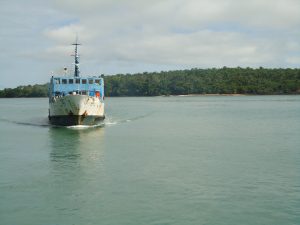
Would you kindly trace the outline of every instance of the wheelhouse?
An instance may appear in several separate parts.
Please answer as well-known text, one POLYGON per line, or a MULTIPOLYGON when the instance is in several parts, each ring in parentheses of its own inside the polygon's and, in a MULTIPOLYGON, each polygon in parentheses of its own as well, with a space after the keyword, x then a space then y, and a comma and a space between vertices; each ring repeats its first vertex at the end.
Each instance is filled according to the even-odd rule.
POLYGON ((52 76, 49 87, 49 96, 52 97, 59 97, 69 95, 86 95, 94 97, 99 97, 102 101, 104 97, 104 83, 103 78, 99 77, 56 77, 52 76))

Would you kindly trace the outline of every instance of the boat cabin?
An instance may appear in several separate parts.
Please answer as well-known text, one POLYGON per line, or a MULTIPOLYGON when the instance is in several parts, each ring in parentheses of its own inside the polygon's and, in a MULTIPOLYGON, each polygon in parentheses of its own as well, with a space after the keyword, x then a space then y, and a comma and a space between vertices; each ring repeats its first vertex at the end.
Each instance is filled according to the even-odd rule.
POLYGON ((94 96, 98 97, 102 100, 103 100, 104 94, 104 85, 103 78, 99 77, 66 77, 68 76, 56 77, 52 76, 49 87, 49 96, 52 97, 59 97, 69 95, 83 95, 94 96))

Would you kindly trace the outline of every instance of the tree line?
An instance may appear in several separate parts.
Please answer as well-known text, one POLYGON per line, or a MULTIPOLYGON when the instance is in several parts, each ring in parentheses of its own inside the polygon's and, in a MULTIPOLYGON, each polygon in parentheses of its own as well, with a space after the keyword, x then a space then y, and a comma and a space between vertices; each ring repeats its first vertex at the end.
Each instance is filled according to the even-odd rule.
POLYGON ((0 90, 0 98, 8 98, 27 97, 47 97, 48 95, 48 84, 44 84, 40 85, 41 84, 34 84, 36 85, 19 86, 16 88, 5 88, 4 90, 0 90))
MULTIPOLYGON (((148 72, 133 74, 120 74, 104 77, 105 85, 105 96, 148 96, 171 95, 206 94, 251 94, 255 95, 276 94, 300 94, 300 69, 268 69, 260 67, 256 69, 250 68, 232 68, 222 67, 224 68, 198 69, 198 68, 186 70, 165 71, 148 73, 148 72)), ((48 85, 44 84, 42 85, 36 85, 20 86, 14 89, 8 88, 0 91, 0 97, 47 97, 48 85)))
POLYGON ((107 96, 147 96, 170 95, 205 94, 293 94, 300 93, 300 69, 270 69, 260 68, 256 69, 248 68, 230 68, 224 67, 220 69, 213 68, 211 69, 196 69, 171 71, 165 72, 141 73, 132 75, 128 74, 125 75, 105 76, 105 91, 107 96))

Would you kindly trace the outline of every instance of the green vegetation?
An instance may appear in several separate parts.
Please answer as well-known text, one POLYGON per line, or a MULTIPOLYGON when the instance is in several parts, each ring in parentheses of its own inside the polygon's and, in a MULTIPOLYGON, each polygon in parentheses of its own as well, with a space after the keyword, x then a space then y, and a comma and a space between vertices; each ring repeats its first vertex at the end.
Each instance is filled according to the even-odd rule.
POLYGON ((146 96, 169 95, 204 94, 291 94, 300 93, 300 69, 267 69, 261 68, 257 69, 247 68, 224 68, 218 69, 199 69, 183 70, 155 73, 146 73, 130 75, 118 75, 105 77, 105 91, 107 96, 146 96))
POLYGON ((16 88, 7 88, 3 90, 0 90, 0 97, 4 98, 21 97, 47 97, 48 93, 48 84, 46 84, 40 85, 36 84, 34 85, 23 86, 19 86, 16 88))
MULTIPOLYGON (((197 69, 147 73, 147 72, 136 74, 117 75, 105 77, 105 96, 147 96, 170 95, 203 94, 300 94, 300 69, 270 69, 260 68, 256 69, 248 68, 230 68, 224 67, 220 69, 197 69)), ((44 85, 20 86, 14 89, 5 89, 0 91, 0 97, 43 97, 47 96, 47 84, 44 85)))

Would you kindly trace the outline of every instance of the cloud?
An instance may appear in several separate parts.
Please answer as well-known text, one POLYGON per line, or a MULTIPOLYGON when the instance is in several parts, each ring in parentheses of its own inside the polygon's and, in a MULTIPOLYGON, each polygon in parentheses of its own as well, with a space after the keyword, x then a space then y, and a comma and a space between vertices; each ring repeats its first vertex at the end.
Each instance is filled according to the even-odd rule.
MULTIPOLYGON (((141 0, 88 0, 84 1, 74 0, 52 0, 45 3, 35 0, 29 0, 25 2, 4 0, 3 6, 0 10, 0 24, 2 28, 0 34, 3 40, 0 46, 1 51, 0 58, 4 72, 18 77, 21 72, 18 65, 12 69, 13 64, 37 68, 28 78, 30 83, 39 72, 39 82, 47 79, 48 71, 71 63, 72 59, 68 57, 73 51, 70 44, 74 42, 77 33, 82 44, 80 49, 83 73, 119 73, 152 71, 181 68, 236 66, 295 67, 300 65, 299 57, 300 35, 300 15, 297 11, 300 7, 300 0, 253 0, 249 1, 229 0, 155 0, 151 1, 141 0)), ((13 82, 9 77, 5 77, 7 83, 13 82)))
POLYGON ((235 23, 243 26, 273 28, 290 28, 300 26, 300 15, 298 11, 300 4, 299 0, 253 0, 249 1, 227 0, 185 0, 143 1, 129 0, 113 1, 109 0, 103 1, 94 0, 84 1, 68 1, 54 1, 54 6, 58 9, 62 9, 70 14, 79 15, 83 23, 105 25, 110 25, 114 28, 115 25, 128 25, 163 26, 167 29, 171 27, 189 27, 193 29, 201 27, 206 27, 213 23, 235 23))
MULTIPOLYGON (((82 40, 90 42, 94 45, 107 47, 96 47, 94 57, 100 50, 105 53, 100 57, 105 60, 109 60, 115 57, 121 60, 132 60, 153 63, 165 63, 196 64, 197 59, 207 62, 215 60, 214 64, 219 64, 224 61, 229 62, 231 57, 231 64, 242 62, 244 64, 248 62, 252 65, 259 59, 264 60, 259 64, 270 63, 270 58, 267 51, 275 52, 264 45, 276 47, 278 40, 269 38, 267 32, 276 33, 298 27, 300 23, 300 15, 296 9, 300 7, 299 1, 287 0, 269 1, 203 0, 199 1, 193 0, 185 1, 181 0, 163 1, 110 1, 95 1, 91 1, 74 3, 74 1, 55 2, 55 7, 61 7, 69 13, 74 12, 82 16, 79 30, 84 30, 82 40), (83 37, 87 31, 90 37, 83 37), (258 58, 256 54, 263 55, 258 58), (263 39, 266 43, 262 43, 263 39)), ((75 31, 70 29, 73 25, 51 31, 53 36, 61 36, 61 31, 69 32, 69 37, 74 35, 75 31)))

